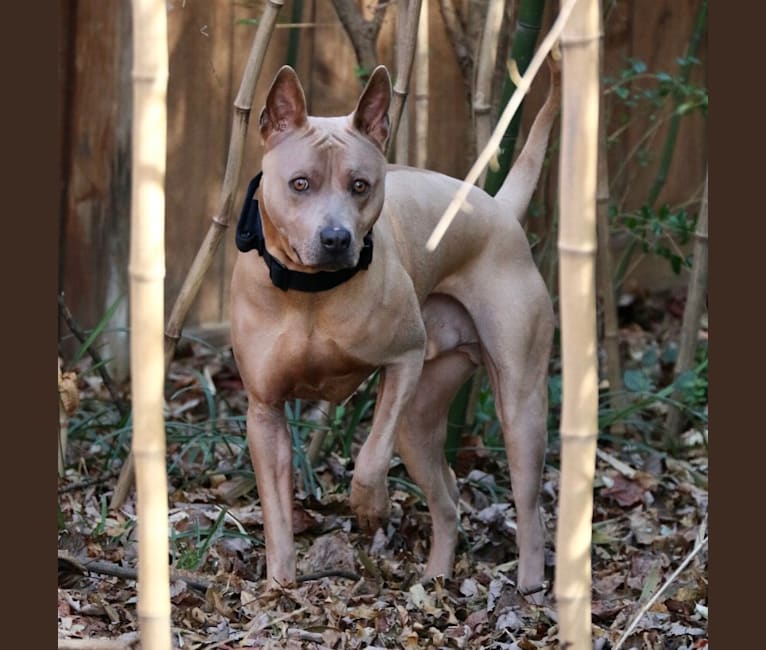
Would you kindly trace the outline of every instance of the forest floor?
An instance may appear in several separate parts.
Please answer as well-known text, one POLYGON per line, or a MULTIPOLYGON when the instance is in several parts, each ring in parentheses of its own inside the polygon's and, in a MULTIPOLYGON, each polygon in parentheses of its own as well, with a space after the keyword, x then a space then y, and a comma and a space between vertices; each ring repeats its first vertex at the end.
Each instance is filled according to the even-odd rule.
MULTIPOLYGON (((348 489, 356 450, 369 428, 370 409, 357 409, 351 440, 344 446, 338 426, 327 437, 322 455, 312 470, 301 450, 321 424, 293 424, 296 455, 294 518, 300 581, 297 587, 266 592, 262 517, 244 437, 246 400, 230 350, 213 350, 194 343, 194 354, 175 361, 168 379, 166 426, 168 440, 172 622, 174 642, 179 648, 486 648, 509 649, 558 648, 555 600, 550 587, 541 606, 530 604, 516 592, 515 514, 506 460, 493 435, 465 436, 454 466, 460 489, 460 538, 453 578, 419 583, 429 546, 430 518, 419 490, 410 481, 402 464, 395 460, 388 477, 393 512, 389 524, 371 537, 360 532, 349 508, 348 489)), ((668 381, 672 342, 677 339, 680 311, 672 296, 655 296, 637 301, 635 312, 623 318, 620 339, 633 404, 626 435, 600 435, 594 492, 592 615, 595 648, 613 648, 641 609, 689 556, 694 556, 639 619, 623 648, 707 648, 707 417, 692 419, 672 452, 660 447, 665 402, 651 399, 668 381)), ((133 493, 118 511, 108 507, 129 438, 130 424, 121 419, 101 379, 86 359, 73 369, 80 405, 70 418, 66 473, 59 481, 59 561, 58 626, 60 639, 94 638, 121 640, 126 648, 137 642, 136 585, 136 511, 133 493)), ((556 381, 552 381, 552 423, 542 489, 548 578, 553 586, 560 452, 557 428, 556 381)), ((342 426, 355 416, 350 406, 337 417, 342 426)), ((303 405, 303 413, 316 420, 315 405, 303 405)), ((706 414, 706 402, 694 408, 706 414)))

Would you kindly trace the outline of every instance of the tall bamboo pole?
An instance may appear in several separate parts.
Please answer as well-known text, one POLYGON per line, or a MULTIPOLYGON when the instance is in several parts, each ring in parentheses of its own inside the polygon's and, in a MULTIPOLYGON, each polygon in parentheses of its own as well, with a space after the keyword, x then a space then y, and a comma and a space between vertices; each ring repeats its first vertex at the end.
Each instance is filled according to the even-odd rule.
POLYGON ((559 191, 560 219, 558 245, 560 256, 560 293, 563 387, 562 393, 560 506, 556 538, 556 570, 555 591, 558 609, 561 645, 572 650, 591 650, 591 545, 592 495, 598 428, 598 376, 596 346, 595 260, 596 254, 596 193, 598 145, 599 55, 600 9, 598 0, 578 0, 562 34, 562 126, 559 191))
POLYGON ((397 71, 396 79, 393 89, 393 96, 389 110, 390 124, 390 134, 388 145, 389 149, 396 136, 408 91, 415 53, 421 6, 421 0, 409 0, 405 30, 403 34, 404 40, 398 44, 401 54, 396 58, 401 66, 397 71))
MULTIPOLYGON (((265 55, 283 0, 268 0, 255 35, 240 87, 234 103, 234 113, 226 167, 222 186, 218 213, 212 217, 212 223, 191 265, 171 312, 165 331, 164 368, 166 374, 172 360, 186 318, 230 221, 234 198, 238 186, 244 151, 245 142, 256 84, 260 74, 265 55)), ((123 466, 110 503, 111 510, 122 506, 133 483, 133 456, 129 453, 123 466)))
POLYGON ((170 315, 166 329, 165 363, 168 368, 187 315, 230 220, 235 196, 238 186, 246 138, 256 85, 278 14, 283 5, 283 0, 268 0, 258 27, 239 90, 234 102, 234 113, 227 160, 220 198, 218 213, 212 217, 212 223, 186 277, 170 315))
MULTIPOLYGON (((705 294, 707 286, 708 250, 708 177, 707 171, 698 220, 695 228, 692 270, 683 317, 678 356, 674 370, 675 378, 693 368, 697 345, 700 320, 705 304, 705 294)), ((681 412, 675 405, 671 405, 667 417, 665 440, 667 445, 675 445, 681 424, 681 412)), ((679 394, 673 395, 678 400, 679 394)))
MULTIPOLYGON (((510 100, 516 89, 517 76, 511 73, 511 66, 515 66, 519 76, 524 74, 530 61, 541 26, 545 0, 521 0, 518 11, 518 17, 508 60, 509 69, 504 84, 501 102, 501 106, 505 106, 510 100)), ((497 157, 497 167, 489 169, 486 176, 485 190, 493 196, 497 193, 509 171, 521 120, 523 106, 521 106, 504 133, 497 157)))
MULTIPOLYGON (((609 384, 610 398, 610 407, 612 411, 619 412, 625 407, 626 401, 623 388, 621 362, 619 352, 617 308, 613 278, 614 270, 611 248, 608 208, 610 195, 609 184, 606 127, 606 115, 603 109, 603 94, 600 90, 602 106, 599 115, 597 184, 597 225, 598 243, 597 264, 598 282, 603 303, 603 338, 606 355, 606 372, 609 384)), ((611 434, 620 435, 625 434, 625 423, 621 420, 615 420, 610 429, 611 434)), ((603 62, 604 36, 602 32, 599 45, 600 59, 600 78, 603 78, 603 62)))
POLYGON ((163 319, 165 260, 164 251, 166 124, 166 97, 168 66, 166 7, 164 0, 133 0, 133 41, 134 45, 133 90, 134 111, 132 149, 131 226, 129 277, 130 281, 130 353, 133 403, 133 450, 136 460, 137 511, 138 517, 138 615, 142 646, 146 650, 167 650, 171 648, 168 549, 168 520, 165 432, 163 418, 163 319))
POLYGON ((414 99, 415 143, 415 153, 414 166, 425 169, 427 163, 428 149, 428 122, 429 100, 429 13, 428 0, 421 5, 418 28, 415 61, 414 99))
MULTIPOLYGON (((407 11, 410 0, 397 0, 396 25, 396 62, 397 70, 402 70, 404 66, 404 46, 406 39, 407 17, 407 11)), ((400 123, 400 127, 397 131, 396 135, 395 156, 394 160, 396 164, 405 165, 409 165, 410 151, 410 143, 409 110, 403 110, 400 123)))
MULTIPOLYGON (((474 117, 477 151, 481 151, 488 141, 492 130, 491 108, 492 92, 492 83, 495 66, 498 42, 502 23, 505 4, 504 0, 489 0, 477 61, 475 89, 473 100, 473 113, 474 117)), ((479 179, 480 186, 484 184, 484 173, 479 179)))

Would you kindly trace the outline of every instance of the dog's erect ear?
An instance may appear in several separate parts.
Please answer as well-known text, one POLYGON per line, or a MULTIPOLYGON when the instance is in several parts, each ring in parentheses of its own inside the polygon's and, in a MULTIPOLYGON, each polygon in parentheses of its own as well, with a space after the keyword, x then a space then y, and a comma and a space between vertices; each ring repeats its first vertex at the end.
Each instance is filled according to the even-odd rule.
POLYGON ((260 129, 261 137, 265 140, 274 132, 285 131, 303 126, 307 119, 307 114, 305 97, 302 87, 295 71, 289 66, 283 66, 277 74, 269 90, 265 105, 260 115, 260 129))
POLYGON ((380 149, 385 152, 385 145, 389 135, 390 127, 388 112, 391 99, 391 82, 388 72, 384 66, 377 66, 373 72, 359 100, 353 115, 353 126, 373 140, 380 149))

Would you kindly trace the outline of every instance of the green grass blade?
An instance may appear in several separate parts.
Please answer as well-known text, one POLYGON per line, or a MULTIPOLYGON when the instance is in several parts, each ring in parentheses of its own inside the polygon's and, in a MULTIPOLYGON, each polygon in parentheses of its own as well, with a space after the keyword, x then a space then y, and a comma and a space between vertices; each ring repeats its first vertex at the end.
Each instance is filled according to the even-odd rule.
POLYGON ((96 339, 100 336, 115 313, 124 296, 120 295, 112 304, 96 326, 90 333, 75 354, 72 361, 73 365, 79 362, 96 339))

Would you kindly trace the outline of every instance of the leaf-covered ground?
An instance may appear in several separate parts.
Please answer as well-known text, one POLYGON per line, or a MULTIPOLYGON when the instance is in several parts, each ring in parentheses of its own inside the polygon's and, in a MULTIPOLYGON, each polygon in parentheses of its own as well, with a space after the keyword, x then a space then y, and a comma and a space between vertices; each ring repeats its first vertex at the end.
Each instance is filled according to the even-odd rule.
MULTIPOLYGON (((347 492, 357 448, 369 426, 370 409, 350 403, 337 414, 313 472, 304 452, 296 453, 294 517, 300 574, 304 579, 297 587, 265 592, 262 518, 244 438, 245 397, 229 350, 214 350, 195 344, 193 354, 175 362, 169 377, 167 411, 173 635, 178 648, 558 648, 555 602, 550 588, 542 606, 531 605, 516 593, 515 514, 506 464, 488 421, 481 436, 464 436, 455 466, 461 490, 460 540, 454 578, 422 584, 418 581, 429 547, 430 522, 424 502, 399 463, 390 470, 391 522, 371 538, 360 532, 350 511, 347 492), (353 441, 342 437, 357 416, 353 441)), ((671 296, 642 302, 643 312, 631 314, 620 334, 633 402, 642 405, 629 415, 630 430, 621 438, 603 434, 597 461, 593 537, 593 634, 597 649, 614 647, 639 610, 707 535, 707 430, 704 421, 692 422, 673 451, 656 451, 665 405, 647 398, 666 384, 680 312, 671 296)), ((133 495, 118 512, 107 508, 129 438, 129 422, 121 420, 99 376, 82 361, 74 371, 80 405, 68 421, 70 439, 66 472, 59 484, 59 566, 58 621, 60 637, 122 639, 128 648, 137 638, 136 593, 136 521, 133 495)), ((704 545, 638 622, 623 648, 707 648, 707 549, 704 545)), ((559 444, 552 430, 544 475, 543 500, 549 579, 553 583, 555 524, 559 485, 559 444)), ((303 450, 324 421, 315 404, 292 405, 294 441, 303 450)), ((552 425, 557 423, 555 384, 552 380, 552 425)))

